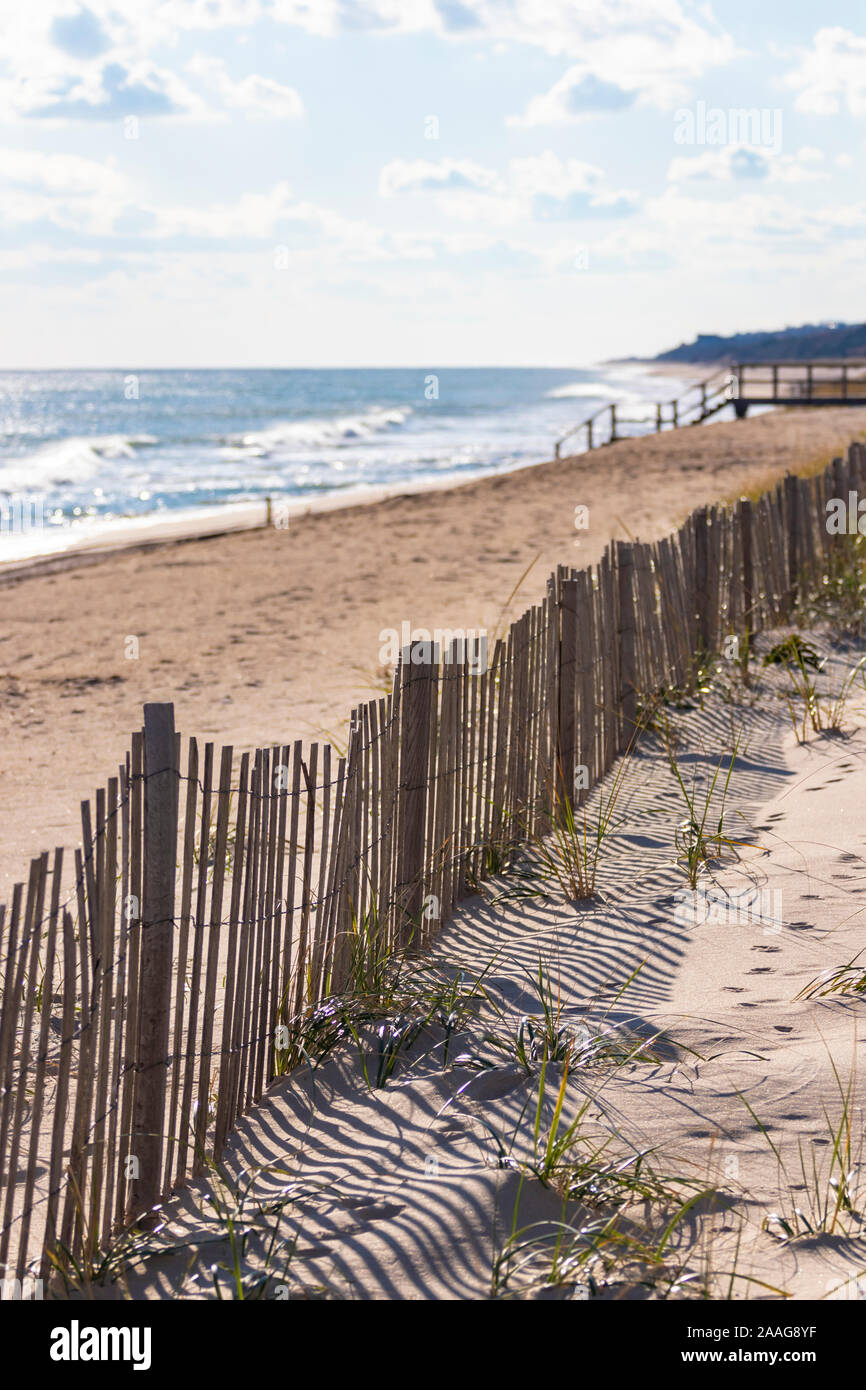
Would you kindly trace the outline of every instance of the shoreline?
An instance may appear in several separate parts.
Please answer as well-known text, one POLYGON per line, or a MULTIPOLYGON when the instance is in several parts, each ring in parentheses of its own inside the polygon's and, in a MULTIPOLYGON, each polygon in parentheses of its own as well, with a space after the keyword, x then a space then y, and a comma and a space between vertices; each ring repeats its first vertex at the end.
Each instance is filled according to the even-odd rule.
MULTIPOLYGON (((50 550, 17 559, 0 560, 0 583, 40 574, 55 573, 122 554, 149 551, 160 547, 221 538, 251 531, 289 529, 292 520, 317 514, 377 505, 395 498, 435 491, 449 491, 468 486, 484 477, 500 477, 502 473, 476 475, 456 482, 453 477, 412 481, 393 485, 370 485, 304 500, 290 501, 278 496, 265 498, 260 502, 228 503, 221 506, 168 513, 152 513, 140 518, 128 518, 106 526, 99 534, 70 544, 62 549, 50 550), (287 519, 285 527, 267 519, 270 509, 287 519)), ((527 467, 544 466, 542 462, 527 467)))
POLYGON ((602 365, 609 366, 640 366, 650 375, 670 376, 699 381, 710 377, 726 369, 730 369, 731 363, 726 361, 719 361, 711 363, 695 362, 667 362, 641 358, 614 359, 602 365))
POLYGON ((0 901, 23 875, 30 857, 52 846, 80 843, 80 802, 123 758, 146 701, 173 700, 178 730, 243 750, 300 739, 341 743, 350 709, 385 688, 382 634, 408 621, 415 627, 497 631, 544 592, 547 576, 560 563, 582 567, 596 562, 611 538, 652 540, 674 530, 692 508, 763 488, 790 470, 812 471, 866 433, 866 406, 775 412, 702 430, 685 429, 621 440, 603 450, 413 493, 405 488, 382 500, 313 511, 292 519, 288 528, 258 527, 43 560, 40 567, 3 575, 6 619, 0 638, 0 733, 6 753, 0 773, 0 793, 6 814, 0 833, 0 901), (575 530, 577 506, 588 508, 589 529, 575 530), (136 657, 130 660, 128 637, 135 637, 136 657))
MULTIPOLYGON (((266 527, 268 506, 271 501, 288 520, 310 514, 375 504, 395 497, 433 491, 458 489, 484 479, 544 466, 549 460, 541 456, 534 462, 472 472, 465 477, 451 473, 441 477, 407 478, 399 482, 384 484, 358 484, 343 490, 292 498, 276 493, 272 498, 154 511, 145 514, 114 519, 89 529, 86 523, 64 527, 42 526, 46 540, 56 538, 58 543, 33 553, 0 557, 0 581, 33 573, 58 572, 76 563, 89 563, 92 558, 184 541, 214 537, 266 527)), ((601 367, 623 365, 640 366, 647 376, 665 376, 681 382, 688 390, 705 375, 700 369, 687 366, 681 371, 673 364, 656 364, 639 359, 623 359, 619 362, 597 364, 601 367)), ((579 397, 575 401, 575 414, 579 414, 579 397)), ((715 418, 707 423, 724 423, 715 418)))

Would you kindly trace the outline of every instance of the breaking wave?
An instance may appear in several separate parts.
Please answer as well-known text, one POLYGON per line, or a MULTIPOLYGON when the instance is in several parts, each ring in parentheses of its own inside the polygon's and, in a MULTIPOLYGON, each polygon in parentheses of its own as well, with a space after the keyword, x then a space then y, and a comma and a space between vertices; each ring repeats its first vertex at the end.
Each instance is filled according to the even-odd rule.
POLYGON ((96 474, 106 461, 136 458, 138 448, 156 445, 159 441, 151 435, 130 436, 110 435, 106 436, 74 436, 40 447, 31 454, 0 461, 0 492, 17 492, 38 491, 85 481, 96 474))
POLYGON ((274 451, 297 448, 333 447, 365 440, 385 431, 390 431, 401 427, 412 413, 410 407, 391 408, 375 407, 363 413, 327 419, 319 418, 279 422, 262 430, 247 433, 229 443, 235 447, 239 444, 244 451, 260 458, 274 451))

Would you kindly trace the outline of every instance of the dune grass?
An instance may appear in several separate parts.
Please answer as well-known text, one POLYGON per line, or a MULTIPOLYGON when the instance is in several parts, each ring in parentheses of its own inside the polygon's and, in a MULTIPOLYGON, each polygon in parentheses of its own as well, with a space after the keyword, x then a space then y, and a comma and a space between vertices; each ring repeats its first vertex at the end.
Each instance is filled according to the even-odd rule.
POLYGON ((605 848, 611 836, 624 820, 617 808, 634 749, 634 738, 608 778, 594 788, 591 797, 580 805, 574 805, 578 797, 563 790, 561 772, 548 772, 544 780, 548 813, 541 829, 530 807, 512 812, 502 809, 503 819, 512 826, 512 849, 506 866, 507 882, 491 899, 495 903, 505 900, 562 897, 569 903, 587 902, 597 895, 598 874, 605 848))
POLYGON ((697 761, 690 780, 684 771, 675 731, 666 712, 659 711, 654 725, 686 812, 675 833, 676 862, 684 873, 691 888, 695 889, 702 874, 708 866, 730 859, 738 859, 738 850, 748 847, 749 842, 732 836, 729 821, 743 813, 728 811, 729 791, 740 748, 741 733, 736 734, 730 754, 719 757, 711 773, 701 781, 697 761), (728 763, 724 778, 722 774, 726 758, 728 763))
POLYGON ((852 1065, 848 1081, 844 1084, 828 1048, 828 1054, 838 1095, 838 1106, 834 1114, 822 1103, 824 1130, 816 1140, 798 1139, 796 1159, 792 1163, 772 1139, 769 1132, 745 1097, 739 1096, 777 1160, 783 1203, 763 1219, 762 1228, 786 1242, 822 1234, 854 1237, 862 1234, 866 1220, 866 1171, 863 1166, 864 1138, 859 1107, 855 1107, 856 1091, 856 1061, 852 1065), (797 1206, 789 1205, 796 1191, 803 1194, 797 1206))
POLYGON ((856 995, 862 997, 866 996, 866 965, 860 961, 861 951, 852 960, 842 966, 823 972, 800 992, 796 997, 802 999, 823 998, 835 995, 856 995))

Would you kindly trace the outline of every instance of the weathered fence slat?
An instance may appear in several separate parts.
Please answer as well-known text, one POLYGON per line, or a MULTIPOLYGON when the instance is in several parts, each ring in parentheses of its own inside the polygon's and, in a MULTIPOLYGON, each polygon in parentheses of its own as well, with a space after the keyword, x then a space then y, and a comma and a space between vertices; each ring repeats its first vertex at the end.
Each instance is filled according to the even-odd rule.
POLYGON ((133 1217, 141 1218, 155 1206, 161 1194, 166 1077, 168 1064, 177 839, 176 760, 173 705, 169 704, 145 704, 145 741, 144 846, 138 1053, 132 1153, 137 1162, 130 1189, 133 1217))
MULTIPOLYGON (((42 917, 48 856, 44 854, 32 861, 25 910, 24 929, 13 987, 15 1001, 22 1001, 19 1015, 22 1021, 19 1048, 19 1071, 14 1093, 14 1107, 11 1112, 11 1131, 8 1159, 6 1165, 7 1187, 0 1244, 0 1268, 6 1269, 12 1230, 12 1219, 21 1146, 27 1103, 28 1070, 32 1049, 32 1030, 37 990, 37 972, 42 933, 42 917), (22 1000, 22 989, 26 978, 28 986, 22 1000)), ((5 1150, 5 1132, 0 1136, 5 1150)), ((4 1131, 7 1117, 4 1103, 4 1131)), ((14 1022, 11 1044, 14 1046, 14 1022)))

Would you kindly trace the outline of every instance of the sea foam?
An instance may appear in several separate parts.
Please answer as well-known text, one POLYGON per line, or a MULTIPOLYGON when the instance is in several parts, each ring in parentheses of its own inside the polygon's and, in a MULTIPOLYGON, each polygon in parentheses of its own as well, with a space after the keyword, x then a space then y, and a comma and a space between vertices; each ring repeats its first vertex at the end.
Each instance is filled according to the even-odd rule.
POLYGON ((239 441, 244 450, 254 451, 255 455, 261 457, 273 451, 297 448, 335 447, 369 438, 379 433, 399 428, 412 413, 411 408, 405 406, 397 408, 375 407, 362 413, 329 419, 319 418, 278 422, 262 430, 244 434, 239 441))
POLYGON ((22 492, 35 491, 85 481, 95 475, 106 461, 135 457, 138 448, 158 444, 157 438, 147 435, 133 436, 111 435, 107 436, 74 436, 43 446, 29 455, 0 461, 0 492, 22 492))

